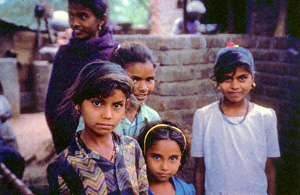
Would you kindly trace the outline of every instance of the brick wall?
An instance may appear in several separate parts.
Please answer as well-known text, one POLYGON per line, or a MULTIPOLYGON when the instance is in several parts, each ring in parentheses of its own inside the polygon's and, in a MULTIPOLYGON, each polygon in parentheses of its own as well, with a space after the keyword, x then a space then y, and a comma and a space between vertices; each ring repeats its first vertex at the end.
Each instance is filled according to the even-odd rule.
MULTIPOLYGON (((222 95, 214 89, 214 82, 209 79, 212 75, 212 69, 217 51, 228 43, 232 41, 251 50, 255 59, 256 71, 257 69, 256 79, 257 87, 252 91, 251 96, 252 101, 261 105, 274 108, 277 114, 281 148, 282 154, 282 158, 276 162, 278 173, 278 194, 293 194, 292 192, 300 191, 300 162, 300 108, 300 66, 299 55, 300 41, 295 39, 287 38, 273 38, 262 36, 238 35, 218 34, 220 35, 208 35, 204 36, 200 35, 195 36, 191 35, 169 36, 133 35, 115 35, 114 38, 121 42, 139 40, 144 42, 153 50, 157 57, 157 62, 160 64, 156 71, 156 87, 146 104, 158 111, 162 118, 175 120, 183 125, 191 132, 192 120, 193 115, 196 109, 208 104, 219 99, 222 95)), ((47 90, 40 90, 37 92, 28 90, 27 86, 40 84, 32 82, 40 77, 44 80, 49 78, 51 68, 40 66, 40 72, 36 72, 38 69, 31 71, 32 76, 25 83, 22 78, 21 88, 21 107, 25 101, 27 105, 37 105, 36 101, 27 98, 26 94, 27 93, 35 94, 34 96, 45 98, 43 93, 47 90), (27 90, 25 94, 23 90, 27 90)), ((181 173, 187 181, 192 182, 194 161, 190 160, 187 167, 181 173)), ((35 86, 29 89, 42 89, 47 86, 46 82, 40 82, 43 86, 35 86)), ((23 64, 19 70, 20 77, 24 78, 25 74, 23 64)), ((43 104, 38 106, 43 109, 43 104)), ((44 103, 41 99, 40 104, 44 103)))
MULTIPOLYGON (((272 38, 261 36, 237 35, 224 35, 190 36, 191 35, 172 36, 115 36, 115 38, 121 42, 138 40, 143 41, 154 51, 158 58, 160 65, 156 71, 156 87, 147 104, 159 112, 160 116, 163 118, 175 120, 185 126, 191 131, 192 121, 192 117, 196 109, 208 104, 219 99, 222 95, 214 89, 214 83, 209 79, 212 74, 212 69, 217 51, 231 41, 251 50, 255 59, 256 73, 255 81, 258 85, 251 93, 251 101, 264 106, 274 108, 277 114, 279 134, 282 157, 276 161, 276 165, 278 174, 278 194, 295 194, 300 191, 300 84, 300 62, 299 55, 300 41, 295 39, 279 38, 272 38)), ((193 169, 194 163, 189 161, 188 166, 180 173, 187 181, 192 182, 193 169)))

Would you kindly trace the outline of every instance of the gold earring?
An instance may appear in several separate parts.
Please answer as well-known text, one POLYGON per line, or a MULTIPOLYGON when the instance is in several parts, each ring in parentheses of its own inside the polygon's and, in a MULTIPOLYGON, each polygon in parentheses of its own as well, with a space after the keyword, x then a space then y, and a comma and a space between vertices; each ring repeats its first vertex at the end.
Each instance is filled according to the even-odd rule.
POLYGON ((256 87, 256 83, 253 82, 251 86, 251 89, 254 89, 256 87))
POLYGON ((216 84, 214 85, 217 90, 220 90, 220 85, 219 87, 218 83, 214 83, 216 84))
POLYGON ((98 29, 99 27, 99 31, 103 30, 102 29, 102 27, 100 23, 98 29))

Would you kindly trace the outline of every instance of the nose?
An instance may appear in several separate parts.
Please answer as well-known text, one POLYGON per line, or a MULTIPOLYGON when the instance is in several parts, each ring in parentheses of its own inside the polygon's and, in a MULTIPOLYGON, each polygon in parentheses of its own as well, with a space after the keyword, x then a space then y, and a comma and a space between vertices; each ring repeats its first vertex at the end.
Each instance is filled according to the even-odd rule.
POLYGON ((169 165, 167 160, 163 160, 160 165, 160 169, 165 171, 169 169, 168 168, 169 165))
POLYGON ((146 82, 145 81, 141 81, 138 87, 139 90, 144 92, 147 91, 148 91, 148 86, 146 82))
POLYGON ((101 115, 102 118, 105 119, 111 119, 112 117, 112 111, 110 107, 107 106, 103 108, 101 112, 102 112, 101 115))
POLYGON ((234 89, 238 89, 239 88, 239 84, 237 80, 235 79, 233 79, 231 83, 231 88, 234 89))
POLYGON ((71 27, 75 27, 79 26, 78 18, 77 20, 76 17, 73 16, 72 18, 69 18, 69 23, 71 27))

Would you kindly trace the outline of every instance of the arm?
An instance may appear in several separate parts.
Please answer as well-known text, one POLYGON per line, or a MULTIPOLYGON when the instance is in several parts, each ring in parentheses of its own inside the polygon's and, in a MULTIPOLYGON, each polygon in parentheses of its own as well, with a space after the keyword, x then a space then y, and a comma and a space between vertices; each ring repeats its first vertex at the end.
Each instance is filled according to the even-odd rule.
POLYGON ((204 157, 198 157, 194 159, 196 160, 195 180, 196 194, 199 195, 200 195, 204 194, 205 190, 204 186, 205 180, 205 168, 204 157))
POLYGON ((266 164, 265 171, 267 178, 268 186, 267 191, 268 195, 276 195, 276 171, 273 160, 275 159, 271 158, 267 158, 266 164))

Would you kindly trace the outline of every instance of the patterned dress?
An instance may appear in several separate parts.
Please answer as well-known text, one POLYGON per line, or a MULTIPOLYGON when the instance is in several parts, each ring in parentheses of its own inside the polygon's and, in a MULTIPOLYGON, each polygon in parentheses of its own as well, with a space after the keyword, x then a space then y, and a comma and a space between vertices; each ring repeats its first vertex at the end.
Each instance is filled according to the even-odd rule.
POLYGON ((120 133, 112 132, 116 150, 115 164, 93 151, 86 147, 80 138, 81 131, 76 133, 76 134, 69 147, 59 154, 55 161, 50 164, 47 169, 49 186, 49 194, 111 194, 120 194, 124 195, 128 194, 148 194, 148 182, 146 172, 146 165, 140 148, 136 140, 129 137, 118 134, 120 133))

